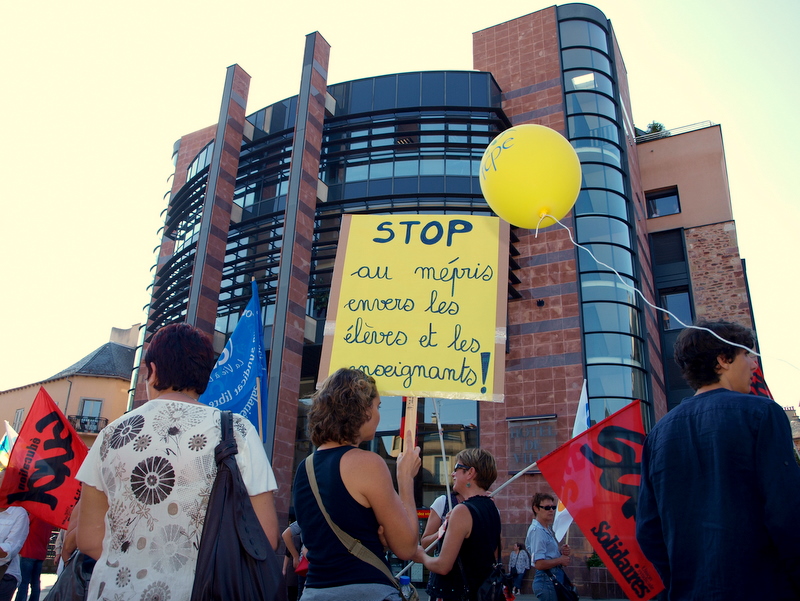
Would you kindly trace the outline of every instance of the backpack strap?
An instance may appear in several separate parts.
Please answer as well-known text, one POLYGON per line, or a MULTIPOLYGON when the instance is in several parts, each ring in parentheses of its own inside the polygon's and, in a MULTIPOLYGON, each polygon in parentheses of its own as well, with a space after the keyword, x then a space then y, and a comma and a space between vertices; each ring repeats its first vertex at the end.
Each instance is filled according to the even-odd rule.
POLYGON ((315 473, 312 453, 305 461, 305 466, 310 486, 314 495, 321 512, 329 526, 346 549, 351 554, 379 570, 399 589, 399 586, 391 572, 384 562, 379 559, 377 555, 370 550, 359 541, 344 531, 333 522, 330 516, 325 508, 320 495, 315 473))

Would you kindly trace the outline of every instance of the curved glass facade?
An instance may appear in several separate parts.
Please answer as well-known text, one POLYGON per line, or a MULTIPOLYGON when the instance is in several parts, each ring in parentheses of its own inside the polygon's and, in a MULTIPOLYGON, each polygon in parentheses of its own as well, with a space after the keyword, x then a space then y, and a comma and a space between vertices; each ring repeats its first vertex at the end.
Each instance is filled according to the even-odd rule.
MULTIPOLYGON (((486 147, 497 134, 511 125, 501 110, 500 90, 490 73, 451 71, 403 73, 351 81, 327 87, 336 107, 324 119, 319 176, 322 190, 316 209, 306 314, 324 325, 342 214, 348 213, 491 214, 478 185, 479 162, 486 147)), ((251 141, 242 144, 234 194, 234 208, 227 240, 215 329, 227 337, 233 332, 242 309, 249 299, 251 277, 258 283, 265 329, 273 324, 297 103, 296 96, 264 108, 246 117, 255 130, 251 141)), ((209 144, 191 161, 186 184, 173 196, 164 234, 175 241, 175 252, 158 270, 158 287, 151 302, 151 331, 184 315, 208 171, 209 144)), ((443 420, 447 422, 444 435, 461 446, 477 446, 478 411, 476 401, 448 401, 443 420)), ((384 399, 384 409, 375 451, 391 450, 399 431, 400 399, 384 399)), ((430 444, 431 456, 440 454, 431 401, 420 398, 420 444, 430 444)), ((316 344, 304 345, 302 397, 313 392, 321 345, 320 334, 316 344)), ((306 403, 300 402, 296 450, 297 461, 307 456, 311 445, 304 430, 306 403)), ((424 502, 431 502, 450 474, 445 467, 423 482, 424 502)))
MULTIPOLYGON (((309 296, 309 316, 324 318, 337 243, 340 215, 348 212, 491 213, 483 198, 476 175, 484 149, 497 133, 510 126, 500 109, 500 91, 490 73, 443 71, 403 73, 352 81, 329 86, 328 92, 336 101, 334 114, 325 119, 319 179, 327 188, 326 203, 318 203, 309 296)), ((258 280, 266 325, 271 324, 275 299, 297 100, 294 96, 253 113, 247 119, 256 128, 252 141, 242 146, 234 200, 242 216, 231 223, 220 294, 216 330, 228 336, 235 327, 239 313, 249 297, 249 278, 258 280)), ((175 241, 175 253, 158 271, 160 283, 151 303, 152 330, 184 315, 188 286, 207 178, 211 143, 190 164, 187 182, 173 198, 165 227, 166 235, 175 241)))
POLYGON ((600 420, 635 399, 649 400, 646 383, 646 362, 641 310, 633 291, 625 286, 639 286, 633 231, 622 114, 615 82, 616 76, 607 22, 597 10, 597 21, 590 19, 590 12, 568 6, 558 8, 560 43, 567 117, 568 136, 580 159, 583 173, 582 189, 575 207, 575 229, 578 242, 591 252, 595 259, 583 250, 578 250, 578 262, 585 359, 592 420, 600 420), (622 275, 622 281, 607 267, 602 262, 622 275))

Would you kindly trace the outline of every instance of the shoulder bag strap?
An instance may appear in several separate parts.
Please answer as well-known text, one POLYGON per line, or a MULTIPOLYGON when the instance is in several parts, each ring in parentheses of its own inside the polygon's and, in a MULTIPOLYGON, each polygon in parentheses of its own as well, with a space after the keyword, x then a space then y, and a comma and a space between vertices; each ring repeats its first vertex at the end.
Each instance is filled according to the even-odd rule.
POLYGON ((376 554, 371 551, 359 541, 344 531, 335 524, 326 510, 321 499, 313 465, 313 454, 305 459, 305 464, 309 483, 321 512, 332 530, 348 551, 350 553, 365 562, 379 570, 398 588, 398 585, 394 577, 389 569, 384 562, 380 560, 376 554))
POLYGON ((238 453, 238 449, 234 434, 232 412, 230 411, 220 411, 220 417, 221 439, 215 450, 215 460, 218 465, 230 455, 238 453))

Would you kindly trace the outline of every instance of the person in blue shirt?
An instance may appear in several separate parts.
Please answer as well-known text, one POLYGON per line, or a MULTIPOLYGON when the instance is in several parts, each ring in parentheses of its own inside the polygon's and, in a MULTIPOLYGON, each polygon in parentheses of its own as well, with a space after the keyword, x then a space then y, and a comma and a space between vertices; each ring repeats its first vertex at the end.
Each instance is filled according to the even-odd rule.
POLYGON ((771 399, 749 394, 751 377, 758 364, 750 351, 755 343, 753 332, 740 325, 723 321, 704 321, 681 332, 675 345, 675 357, 684 377, 697 392, 666 415, 647 436, 643 448, 641 482, 637 511, 636 537, 645 555, 654 564, 666 588, 665 596, 669 601, 700 599, 705 601, 745 599, 800 600, 800 468, 796 462, 789 422, 782 408, 771 399))

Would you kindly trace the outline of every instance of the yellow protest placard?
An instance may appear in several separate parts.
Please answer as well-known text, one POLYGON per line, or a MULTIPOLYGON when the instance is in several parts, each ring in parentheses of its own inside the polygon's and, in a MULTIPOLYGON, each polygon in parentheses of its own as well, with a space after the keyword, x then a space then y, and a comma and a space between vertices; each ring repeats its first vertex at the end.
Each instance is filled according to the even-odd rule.
POLYGON ((347 215, 343 218, 328 311, 320 372, 320 381, 342 366, 357 368, 374 377, 382 395, 413 396, 503 401, 507 280, 508 276, 508 225, 497 218, 462 215, 347 215))

